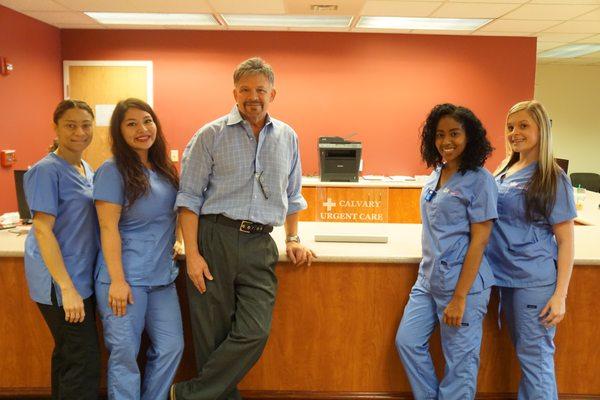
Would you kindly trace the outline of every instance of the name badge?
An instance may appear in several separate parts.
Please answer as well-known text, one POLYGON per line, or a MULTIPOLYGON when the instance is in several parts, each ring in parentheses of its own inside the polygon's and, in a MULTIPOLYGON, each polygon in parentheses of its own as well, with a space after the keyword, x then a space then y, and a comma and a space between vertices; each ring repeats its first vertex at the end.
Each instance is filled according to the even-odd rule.
POLYGON ((425 201, 430 202, 436 194, 436 191, 432 189, 428 189, 425 195, 425 201))

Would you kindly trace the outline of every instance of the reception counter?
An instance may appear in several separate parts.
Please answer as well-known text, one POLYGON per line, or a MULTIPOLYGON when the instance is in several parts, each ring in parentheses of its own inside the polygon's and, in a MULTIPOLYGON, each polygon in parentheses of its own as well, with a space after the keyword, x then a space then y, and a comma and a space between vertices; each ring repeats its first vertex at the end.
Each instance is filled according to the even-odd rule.
MULTIPOLYGON (((318 177, 302 177, 302 192, 308 204, 308 208, 300 213, 300 221, 342 222, 405 223, 420 223, 419 198, 424 181, 403 181, 386 178, 369 180, 360 178, 358 182, 321 182, 318 177)), ((600 194, 588 190, 575 222, 581 225, 593 225, 600 226, 600 194)))
MULTIPOLYGON (((272 233, 280 249, 280 262, 277 267, 279 284, 271 335, 263 356, 239 386, 246 398, 327 399, 393 399, 410 398, 410 388, 394 347, 395 333, 416 275, 421 254, 420 239, 421 226, 417 224, 379 224, 302 222, 299 227, 302 240, 316 252, 319 258, 312 266, 295 267, 287 262, 283 245, 284 231, 279 227, 272 233), (313 241, 315 234, 346 233, 387 235, 389 240, 386 244, 327 243, 313 241)), ((0 307, 3 322, 0 326, 0 397, 49 393, 49 367, 52 340, 39 312, 28 296, 23 270, 23 238, 2 230, 0 237, 0 289, 4 295, 0 307)), ((569 293, 567 316, 558 328, 556 363, 559 391, 564 398, 600 398, 600 349, 597 329, 600 324, 600 314, 595 312, 600 276, 600 226, 575 226, 575 265, 569 293)), ((505 328, 498 329, 497 296, 494 292, 485 322, 478 390, 480 398, 515 398, 518 379, 518 366, 505 328)), ((195 375, 186 300, 183 294, 181 298, 187 346, 177 379, 186 379, 195 375)), ((443 362, 437 331, 432 339, 432 351, 438 372, 442 372, 443 362)), ((185 293, 182 273, 177 283, 180 294, 185 293)))

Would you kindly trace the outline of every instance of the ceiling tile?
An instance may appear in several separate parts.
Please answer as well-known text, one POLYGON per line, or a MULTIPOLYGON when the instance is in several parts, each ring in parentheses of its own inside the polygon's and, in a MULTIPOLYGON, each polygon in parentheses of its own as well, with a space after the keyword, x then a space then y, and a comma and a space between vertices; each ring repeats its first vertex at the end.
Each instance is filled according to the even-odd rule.
POLYGON ((600 4, 600 0, 531 0, 530 4, 557 4, 570 5, 574 4, 583 5, 587 4, 596 5, 600 4))
POLYGON ((556 26, 549 28, 543 32, 562 33, 579 33, 600 34, 600 22, 594 21, 567 21, 556 26))
MULTIPOLYGON (((217 25, 176 25, 178 26, 172 25, 163 26, 163 29, 172 30, 209 30, 213 31, 218 30, 223 30, 226 28, 225 27, 217 25)), ((147 28, 143 28, 146 29, 153 29, 149 27, 147 28)))
POLYGON ((334 27, 320 28, 311 28, 293 27, 289 27, 288 30, 291 31, 312 32, 348 32, 350 28, 349 27, 341 28, 334 27))
POLYGON ((434 2, 402 1, 389 0, 367 0, 363 9, 361 15, 372 16, 393 16, 416 17, 427 17, 441 5, 442 1, 434 2))
POLYGON ((558 65, 564 65, 575 64, 575 59, 561 58, 556 58, 552 59, 549 60, 552 60, 551 64, 558 65))
POLYGON ((498 36, 500 37, 507 36, 526 37, 530 37, 535 35, 533 33, 515 32, 504 32, 486 31, 482 31, 480 30, 473 33, 472 34, 472 35, 477 36, 498 36))
POLYGON ((115 0, 111 1, 103 0, 54 0, 57 2, 74 11, 110 12, 144 12, 145 8, 143 7, 143 3, 133 0, 115 0))
POLYGON ((99 24, 99 23, 89 25, 87 24, 61 24, 63 23, 57 25, 61 29, 107 29, 107 26, 99 24))
POLYGON ((383 29, 363 28, 356 27, 352 29, 352 32, 356 32, 375 33, 393 33, 408 34, 412 31, 410 30, 394 29, 383 29))
POLYGON ((135 2, 135 6, 134 10, 137 12, 164 13, 212 13, 212 10, 207 1, 203 0, 145 0, 142 2, 135 2))
POLYGON ((592 5, 580 5, 572 4, 568 5, 564 4, 526 4, 511 12, 505 16, 505 18, 512 19, 545 20, 566 20, 590 12, 596 7, 592 5))
POLYGON ((122 30, 221 30, 224 28, 217 26, 207 26, 175 25, 137 25, 115 24, 108 25, 102 25, 103 28, 110 30, 115 30, 113 29, 122 30))
POLYGON ((600 8, 597 8, 597 9, 591 12, 578 17, 574 18, 574 20, 583 21, 600 21, 600 8))
POLYGON ((414 34, 439 35, 443 35, 460 36, 469 35, 473 32, 469 31, 445 30, 413 30, 410 32, 414 34))
POLYGON ((286 13, 293 14, 299 14, 336 15, 359 15, 364 6, 365 0, 325 0, 321 1, 317 0, 283 0, 286 13), (313 4, 320 4, 333 5, 337 6, 337 9, 332 11, 320 11, 316 12, 310 9, 313 4))
POLYGON ((486 3, 484 4, 491 3, 502 3, 521 4, 525 3, 530 0, 446 0, 451 3, 453 2, 466 3, 486 3))
POLYGON ((9 8, 20 12, 25 11, 69 11, 69 9, 51 0, 0 0, 0 5, 2 5, 9 8))
POLYGON ((138 12, 159 13, 163 12, 174 13, 211 13, 212 9, 206 0, 146 0, 142 1, 138 0, 114 0, 110 1, 104 0, 55 0, 71 10, 78 11, 117 12, 138 12))
POLYGON ((543 32, 545 33, 537 33, 538 42, 563 42, 568 43, 582 40, 583 39, 587 39, 593 35, 578 33, 549 33, 543 32))
POLYGON ((542 58, 538 58, 536 61, 538 65, 546 65, 551 64, 553 63, 553 59, 542 58))
POLYGON ((458 18, 498 18, 519 6, 518 4, 507 4, 509 3, 500 4, 466 3, 445 3, 430 16, 435 17, 458 18))
POLYGON ((59 24, 94 25, 98 23, 95 20, 82 13, 78 12, 43 12, 33 11, 31 12, 24 12, 24 14, 52 25, 59 24))
POLYGON ((244 27, 246 26, 228 26, 227 25, 226 30, 247 31, 288 31, 289 29, 290 28, 282 27, 268 27, 250 26, 244 27))
POLYGON ((599 60, 597 59, 592 59, 588 58, 578 57, 579 58, 575 58, 569 59, 569 64, 579 65, 584 66, 588 66, 593 64, 597 62, 599 60))
POLYGON ((545 30, 546 29, 557 24, 557 21, 541 21, 519 20, 498 19, 482 27, 477 31, 510 32, 516 32, 533 33, 545 30))
POLYGON ((599 61, 600 61, 600 51, 596 51, 598 52, 592 53, 578 57, 579 58, 592 60, 593 58, 594 62, 599 61))
POLYGON ((548 50, 568 44, 564 42, 538 42, 537 45, 537 53, 539 53, 548 50))
POLYGON ((263 0, 259 1, 253 0, 209 0, 209 4, 213 7, 214 11, 218 13, 231 14, 285 14, 285 6, 283 0, 263 0))
POLYGON ((600 43, 600 35, 594 35, 581 40, 578 40, 577 43, 600 43))

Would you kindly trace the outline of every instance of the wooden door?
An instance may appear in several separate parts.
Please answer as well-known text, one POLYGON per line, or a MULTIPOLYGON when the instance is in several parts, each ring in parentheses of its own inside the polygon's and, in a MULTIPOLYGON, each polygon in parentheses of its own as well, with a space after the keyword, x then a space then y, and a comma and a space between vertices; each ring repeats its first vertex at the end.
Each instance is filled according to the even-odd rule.
MULTIPOLYGON (((98 109, 113 106, 119 101, 129 97, 135 97, 143 100, 152 105, 152 63, 144 61, 131 62, 83 61, 64 61, 64 80, 65 98, 82 100, 88 103, 96 114, 98 109)), ((108 122, 97 114, 93 140, 89 147, 83 152, 83 158, 91 165, 93 169, 97 169, 106 159, 112 157, 108 122)))

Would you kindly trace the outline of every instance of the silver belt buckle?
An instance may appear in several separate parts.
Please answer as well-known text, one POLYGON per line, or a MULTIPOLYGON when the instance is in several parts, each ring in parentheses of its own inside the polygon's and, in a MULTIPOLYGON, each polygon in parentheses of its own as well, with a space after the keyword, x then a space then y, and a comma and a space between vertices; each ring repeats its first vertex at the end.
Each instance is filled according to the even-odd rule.
POLYGON ((239 231, 243 232, 244 233, 252 233, 251 228, 251 227, 253 224, 253 222, 251 221, 243 220, 240 225, 239 231))

